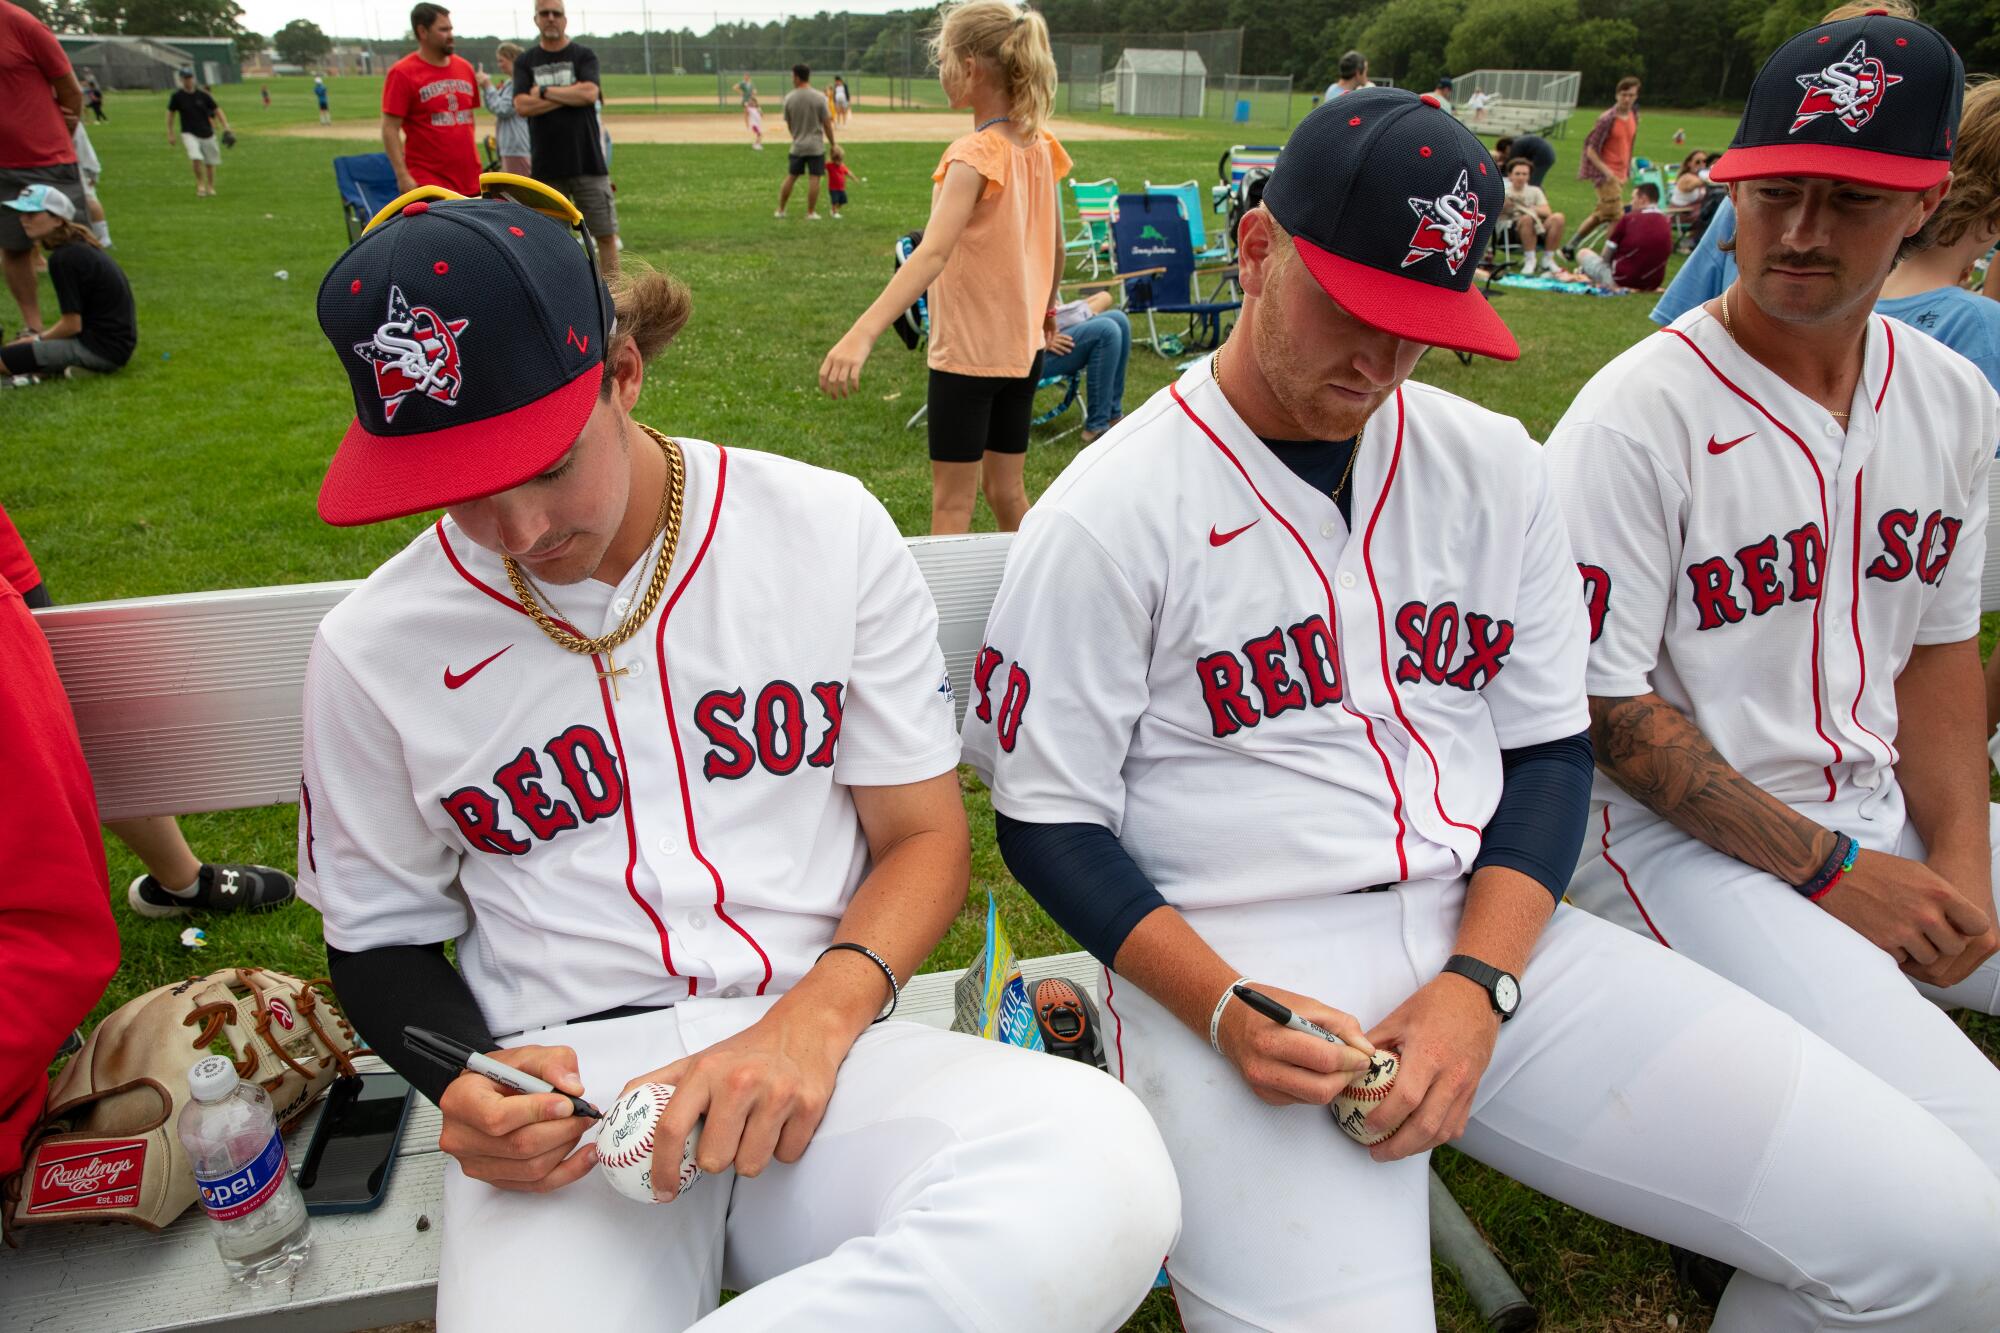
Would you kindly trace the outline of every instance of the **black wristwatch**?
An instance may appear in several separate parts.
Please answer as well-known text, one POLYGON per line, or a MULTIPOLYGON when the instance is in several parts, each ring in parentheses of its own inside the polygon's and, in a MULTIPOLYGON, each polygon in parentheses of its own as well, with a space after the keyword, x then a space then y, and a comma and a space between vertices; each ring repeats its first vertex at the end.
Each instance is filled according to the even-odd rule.
POLYGON ((1486 990, 1493 1008, 1503 1023, 1511 1018, 1518 1010, 1521 1000, 1521 991, 1518 979, 1513 975, 1468 955, 1458 954, 1450 957, 1443 966, 1443 971, 1460 975, 1474 982, 1486 990))

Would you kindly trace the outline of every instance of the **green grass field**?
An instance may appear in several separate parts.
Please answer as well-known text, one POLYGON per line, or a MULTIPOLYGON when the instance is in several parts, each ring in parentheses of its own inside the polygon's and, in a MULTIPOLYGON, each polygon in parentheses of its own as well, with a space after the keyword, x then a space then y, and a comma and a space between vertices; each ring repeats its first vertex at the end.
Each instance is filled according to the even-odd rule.
MULTIPOLYGON (((271 79, 274 106, 261 108, 254 84, 216 90, 242 141, 224 160, 217 199, 196 199, 184 155, 164 132, 164 95, 111 94, 109 124, 92 127, 116 250, 137 292, 142 336, 134 362, 115 376, 0 393, 0 493, 60 603, 364 576, 422 526, 420 519, 343 531, 319 523, 313 501, 324 464, 352 412, 345 379, 312 318, 316 283, 346 243, 329 157, 373 150, 377 84, 348 78, 332 84, 334 110, 353 131, 352 145, 266 134, 266 129, 315 119, 308 82, 271 79)), ((832 404, 814 386, 819 360, 889 276, 891 238, 924 220, 937 144, 856 145, 850 215, 838 222, 771 219, 783 152, 632 144, 615 155, 625 253, 679 274, 696 293, 694 322, 652 371, 637 415, 665 431, 796 456, 862 476, 911 535, 928 523, 929 471, 922 433, 902 428, 925 394, 922 360, 889 337, 875 350, 858 398, 832 404)), ((1662 1246, 1590 1220, 1446 1150, 1438 1168, 1500 1249, 1552 1331, 1701 1328, 1706 1315, 1672 1287, 1662 1246)), ((1521 419, 1541 437, 1592 371, 1649 330, 1650 298, 1604 299, 1509 292, 1499 305, 1523 346, 1517 365, 1429 356, 1417 375, 1521 419)), ((207 918, 210 947, 192 956, 177 945, 178 927, 129 916, 122 887, 140 869, 119 843, 107 842, 124 955, 99 1014, 159 982, 227 964, 258 963, 313 975, 324 969, 316 915, 302 904, 257 919, 207 918)), ((1142 127, 1182 137, 1073 145, 1078 179, 1211 180, 1218 154, 1233 141, 1258 137, 1216 121, 1147 122, 1142 127)), ((1030 956, 1074 947, 1012 882, 993 847, 985 795, 968 782, 975 837, 974 882, 967 908, 932 960, 935 967, 963 966, 977 949, 986 891, 995 893, 1018 952, 1030 956)), ((198 855, 293 866, 295 812, 290 806, 185 819, 198 855)), ((1685 125, 1692 145, 1722 147, 1732 125, 1718 117, 1658 111, 1644 119, 1638 152, 1678 160, 1668 136, 1685 125)), ((1547 187, 1555 206, 1579 218, 1590 203, 1573 165, 1587 119, 1564 139, 1547 187)), ((1135 346, 1126 405, 1135 405, 1172 379, 1171 363, 1135 346)), ((1030 487, 1039 492, 1075 453, 1076 436, 1030 450, 1030 487)), ((1440 1327, 1472 1331, 1477 1322, 1453 1280, 1439 1276, 1440 1327)), ((1148 1332, 1179 1327, 1159 1295, 1127 1327, 1148 1332)), ((615 76, 610 96, 646 96, 643 76, 615 76)), ((688 95, 713 90, 713 77, 686 76, 688 95)))

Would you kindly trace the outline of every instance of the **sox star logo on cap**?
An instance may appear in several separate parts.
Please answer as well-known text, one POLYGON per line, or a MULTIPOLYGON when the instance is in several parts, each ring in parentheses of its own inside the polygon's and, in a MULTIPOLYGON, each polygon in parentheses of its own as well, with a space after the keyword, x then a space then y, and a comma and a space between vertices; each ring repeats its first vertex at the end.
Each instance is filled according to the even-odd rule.
POLYGON ((415 391, 449 407, 457 404, 462 383, 457 337, 469 327, 470 320, 448 320, 427 306, 411 307, 399 286, 390 285, 387 317, 367 341, 355 344, 354 351, 375 366, 376 389, 382 401, 385 421, 393 421, 404 398, 415 391))
POLYGON ((1878 11, 1812 28, 1791 37, 1767 61, 1754 82, 1733 142, 1710 172, 1712 180, 1724 183, 1767 176, 1835 179, 1896 190, 1921 191, 1944 181, 1949 170, 1963 96, 1964 64, 1945 38, 1929 26, 1878 11))
POLYGON ((613 305, 576 230, 511 198, 417 200, 368 230, 335 262, 317 292, 317 316, 349 379, 356 413, 329 466, 319 497, 320 516, 337 526, 370 523, 461 503, 510 490, 551 467, 574 443, 597 402, 613 305))
POLYGON ((1323 291, 1361 323, 1405 339, 1508 360, 1518 358, 1518 345, 1490 304, 1472 285, 1502 203, 1503 187, 1490 155, 1477 137, 1445 111, 1434 96, 1369 86, 1312 110, 1293 131, 1265 187, 1263 202, 1323 291))
POLYGON ((1857 131, 1875 115, 1888 88, 1904 82, 1902 75, 1888 73, 1882 61, 1868 55, 1865 40, 1857 40, 1842 59, 1822 69, 1797 75, 1796 80, 1805 90, 1790 131, 1794 133, 1820 116, 1832 114, 1851 132, 1857 131))

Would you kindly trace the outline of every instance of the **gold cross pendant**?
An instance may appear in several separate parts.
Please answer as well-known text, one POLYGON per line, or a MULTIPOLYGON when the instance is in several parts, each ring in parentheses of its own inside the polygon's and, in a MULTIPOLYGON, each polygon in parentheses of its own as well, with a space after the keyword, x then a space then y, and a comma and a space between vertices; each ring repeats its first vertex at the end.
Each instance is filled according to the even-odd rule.
POLYGON ((620 700, 618 677, 629 675, 629 668, 617 666, 612 652, 606 651, 603 657, 609 669, 596 672, 598 680, 610 680, 614 696, 614 701, 620 700))

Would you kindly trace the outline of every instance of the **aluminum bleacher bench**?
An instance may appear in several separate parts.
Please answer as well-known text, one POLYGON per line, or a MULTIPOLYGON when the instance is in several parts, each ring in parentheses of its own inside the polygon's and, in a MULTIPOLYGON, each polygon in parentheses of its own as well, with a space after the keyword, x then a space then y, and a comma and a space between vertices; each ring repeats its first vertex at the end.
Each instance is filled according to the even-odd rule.
MULTIPOLYGON (((37 612, 72 703, 104 819, 250 808, 294 801, 300 774, 302 684, 310 645, 322 616, 359 585, 345 582, 209 592, 65 606, 37 612)), ((438 1149, 439 1111, 419 1097, 405 1130, 384 1202, 373 1212, 315 1217, 313 1258, 284 1286, 250 1289, 227 1282, 198 1208, 157 1234, 109 1224, 27 1228, 18 1249, 0 1248, 0 1333, 85 1333, 191 1329, 338 1333, 432 1316, 439 1254, 444 1156, 438 1149)), ((970 694, 970 672, 1012 537, 988 534, 909 540, 939 610, 941 645, 961 707, 970 694)), ((1434 1176, 1433 1234, 1483 1308, 1528 1308, 1434 1176)), ((942 1028, 950 1025, 955 971, 917 976, 905 988, 898 1016, 942 1028)), ((1021 960, 1028 982, 1062 975, 1096 996, 1100 969, 1087 953, 1021 960)), ((288 1139, 294 1168, 302 1156, 316 1111, 288 1139)))

